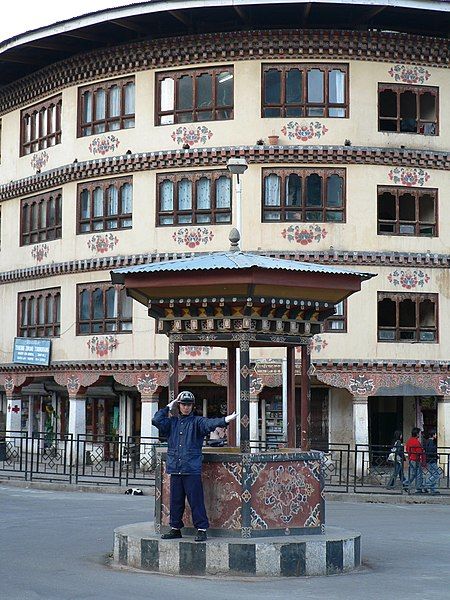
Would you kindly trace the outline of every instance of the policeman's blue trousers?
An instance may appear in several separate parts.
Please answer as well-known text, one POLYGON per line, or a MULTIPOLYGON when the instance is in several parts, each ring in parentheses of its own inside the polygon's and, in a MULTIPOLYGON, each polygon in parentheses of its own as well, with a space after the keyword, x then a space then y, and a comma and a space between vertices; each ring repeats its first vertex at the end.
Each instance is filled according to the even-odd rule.
POLYGON ((187 497, 192 514, 193 524, 198 529, 207 529, 209 525, 204 502, 204 496, 201 475, 189 474, 191 475, 184 475, 172 474, 170 477, 170 527, 177 529, 181 529, 184 525, 182 520, 185 507, 185 498, 187 497))

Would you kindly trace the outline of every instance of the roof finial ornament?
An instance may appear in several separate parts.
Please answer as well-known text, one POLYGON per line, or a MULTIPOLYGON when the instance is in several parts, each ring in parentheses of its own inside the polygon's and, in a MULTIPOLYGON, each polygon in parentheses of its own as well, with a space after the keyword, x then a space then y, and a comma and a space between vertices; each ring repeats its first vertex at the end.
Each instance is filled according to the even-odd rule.
POLYGON ((230 246, 230 251, 237 251, 240 249, 239 246, 240 236, 239 231, 235 228, 233 228, 230 232, 229 236, 230 246))

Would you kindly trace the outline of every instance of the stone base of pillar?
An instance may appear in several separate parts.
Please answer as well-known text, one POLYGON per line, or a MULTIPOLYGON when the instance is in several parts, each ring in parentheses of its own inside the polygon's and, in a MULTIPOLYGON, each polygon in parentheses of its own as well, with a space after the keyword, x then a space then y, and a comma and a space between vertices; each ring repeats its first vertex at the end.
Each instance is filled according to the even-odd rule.
POLYGON ((114 531, 114 556, 113 565, 119 567, 130 567, 152 572, 181 575, 192 575, 209 577, 214 575, 248 577, 262 576, 267 577, 292 577, 330 575, 352 571, 361 565, 360 533, 333 527, 327 527, 322 535, 302 535, 288 537, 282 536, 270 538, 245 539, 209 537, 206 543, 195 543, 192 538, 184 537, 180 540, 161 540, 152 523, 138 523, 120 527, 114 531))

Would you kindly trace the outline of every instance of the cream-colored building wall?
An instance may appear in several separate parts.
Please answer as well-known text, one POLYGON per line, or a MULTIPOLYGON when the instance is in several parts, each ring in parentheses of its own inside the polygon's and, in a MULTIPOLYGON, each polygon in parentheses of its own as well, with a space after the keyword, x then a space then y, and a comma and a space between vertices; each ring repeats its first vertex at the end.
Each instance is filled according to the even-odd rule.
MULTIPOLYGON (((343 145, 348 138, 354 146, 405 147, 446 151, 450 129, 450 74, 445 68, 427 67, 430 76, 424 85, 439 87, 439 136, 429 136, 402 133, 378 132, 378 83, 395 83, 388 72, 394 63, 355 61, 295 61, 284 62, 349 64, 350 115, 348 119, 300 118, 291 119, 261 118, 261 66, 275 61, 244 61, 234 63, 235 84, 234 89, 234 120, 202 122, 213 134, 206 146, 252 145, 259 139, 275 133, 280 136, 279 143, 284 145, 297 144, 299 140, 289 140, 280 130, 289 121, 313 122, 318 121, 329 130, 322 136, 309 140, 307 145, 343 145)), ((134 152, 147 152, 179 148, 178 144, 170 137, 178 125, 154 126, 155 100, 155 71, 150 70, 136 73, 136 127, 132 129, 113 132, 120 140, 119 148, 110 155, 123 154, 128 150, 134 152)), ((76 157, 79 161, 91 160, 93 156, 89 150, 90 142, 99 135, 76 138, 78 85, 62 90, 63 105, 62 112, 62 143, 48 149, 49 160, 46 166, 46 170, 72 163, 76 157)), ((20 117, 21 108, 2 116, 3 125, 2 162, 0 166, 0 182, 4 183, 12 180, 24 178, 34 174, 30 164, 31 156, 19 157, 20 117)), ((229 60, 215 63, 206 63, 197 67, 216 65, 233 65, 229 60)))
POLYGON ((353 441, 353 411, 352 402, 353 398, 348 391, 340 388, 331 388, 329 391, 329 440, 334 444, 345 444, 353 441))

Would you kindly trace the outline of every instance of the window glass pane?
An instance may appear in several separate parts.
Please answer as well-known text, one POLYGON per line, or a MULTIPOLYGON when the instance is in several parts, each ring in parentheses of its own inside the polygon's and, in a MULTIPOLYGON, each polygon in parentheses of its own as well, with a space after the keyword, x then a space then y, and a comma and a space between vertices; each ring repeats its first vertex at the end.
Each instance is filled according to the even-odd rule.
POLYGON ((54 311, 54 297, 51 295, 46 298, 46 307, 47 315, 46 322, 49 323, 53 323, 57 322, 55 318, 54 311))
POLYGON ((45 300, 43 296, 39 296, 37 300, 38 306, 38 324, 45 324, 45 300))
POLYGON ((105 295, 106 297, 106 318, 113 318, 117 317, 116 293, 115 288, 108 288, 105 295))
POLYGON ((31 228, 34 232, 38 227, 38 207, 36 203, 31 204, 31 228))
POLYGON ((324 74, 321 70, 317 69, 310 69, 307 74, 308 82, 308 103, 324 103, 324 74))
POLYGON ((173 182, 169 180, 164 180, 160 185, 160 201, 161 211, 173 211, 174 207, 173 206, 173 182))
POLYGON ((230 177, 222 176, 217 179, 216 184, 216 208, 227 208, 231 207, 231 182, 230 177))
POLYGON ((264 177, 264 204, 267 206, 281 206, 281 179, 278 175, 272 174, 271 175, 264 177))
POLYGON ((428 194, 423 194, 419 199, 419 219, 421 223, 434 223, 436 219, 435 218, 434 197, 428 194))
POLYGON ((342 71, 336 70, 331 70, 329 73, 329 102, 342 104, 344 103, 345 89, 345 75, 342 71))
POLYGON ((301 179, 299 175, 294 172, 286 177, 286 206, 301 206, 301 179))
POLYGON ((105 110, 106 104, 106 99, 105 90, 100 89, 95 92, 95 120, 104 120, 106 112, 105 110))
MULTIPOLYGON (((225 72, 219 73, 216 78, 217 83, 216 88, 216 102, 218 106, 233 106, 233 73, 226 71, 225 72)), ((222 117, 227 119, 227 114, 222 117)))
POLYGON ((103 216, 103 192, 102 188, 97 188, 94 190, 93 197, 93 216, 96 217, 103 216))
POLYGON ((55 199, 54 198, 50 198, 47 205, 48 223, 48 227, 54 227, 56 223, 55 201, 55 199))
POLYGON ((334 174, 327 178, 327 196, 326 203, 328 207, 334 207, 338 208, 343 206, 343 180, 339 175, 334 174))
POLYGON ((415 198, 411 193, 406 193, 399 196, 399 216, 400 220, 407 221, 416 221, 415 208, 415 198))
POLYGON ((124 88, 124 99, 125 103, 124 110, 124 114, 130 115, 135 113, 135 83, 128 83, 124 88))
POLYGON ((107 215, 114 215, 118 214, 118 191, 116 187, 110 186, 107 190, 107 215))
POLYGON ((290 69, 286 74, 286 104, 295 103, 301 103, 302 99, 302 72, 298 69, 290 69))
POLYGON ((306 188, 306 206, 313 207, 317 207, 322 206, 322 178, 318 174, 314 173, 307 177, 306 188))
POLYGON ((85 190, 82 190, 80 198, 81 202, 81 217, 82 219, 86 219, 90 217, 90 197, 89 193, 87 189, 83 189, 85 190))
POLYGON ((378 302, 378 325, 384 327, 396 327, 396 304, 391 299, 386 298, 378 302))
POLYGON ((178 208, 181 212, 181 210, 192 210, 192 184, 190 180, 186 179, 182 179, 178 184, 178 208))
POLYGON ((436 122, 436 96, 431 93, 427 92, 419 96, 420 116, 421 120, 436 122))
POLYGON ((164 78, 160 84, 161 95, 160 102, 161 111, 174 111, 174 90, 175 86, 173 78, 164 78))
POLYGON ((193 81, 191 76, 187 75, 182 77, 178 81, 177 108, 179 110, 189 109, 193 108, 193 81))
POLYGON ((103 298, 103 292, 101 289, 97 289, 92 292, 93 315, 93 319, 103 319, 104 315, 103 298))
POLYGON ((408 300, 404 300, 399 303, 399 327, 416 327, 416 305, 414 301, 408 300))
POLYGON ((198 180, 197 185, 197 209, 202 209, 204 210, 211 209, 210 186, 210 180, 205 177, 203 177, 198 180))
POLYGON ((80 320, 89 320, 90 316, 89 303, 90 294, 88 290, 83 290, 80 295, 80 320))
POLYGON ((435 314, 435 305, 432 301, 427 299, 419 304, 419 321, 420 327, 435 327, 436 323, 435 314))
POLYGON ((380 92, 379 97, 379 106, 380 116, 385 117, 397 117, 397 96, 395 92, 391 90, 385 90, 380 92))
POLYGON ((198 108, 208 108, 212 107, 212 75, 207 73, 203 73, 196 78, 197 90, 197 96, 196 100, 198 108))
POLYGON ((46 227, 46 204, 43 200, 39 205, 39 228, 41 228, 41 229, 46 227))
MULTIPOLYGON (((279 70, 271 69, 266 71, 264 80, 265 88, 265 104, 281 104, 281 74, 279 70)), ((268 116, 279 116, 277 115, 265 115, 268 116)))
POLYGON ((55 297, 56 311, 56 323, 60 323, 60 296, 59 294, 55 297))
POLYGON ((124 289, 120 290, 120 298, 121 314, 120 316, 125 319, 131 319, 132 315, 132 298, 131 298, 126 295, 126 291, 127 290, 124 289))
POLYGON ((122 186, 121 191, 121 214, 132 214, 132 185, 129 183, 127 183, 122 186))
POLYGON ((36 298, 32 297, 33 298, 30 298, 28 303, 29 313, 29 325, 34 325, 36 322, 36 298))
POLYGON ((22 299, 21 302, 21 324, 22 326, 26 326, 28 321, 27 308, 27 303, 26 299, 22 299))
POLYGON ((120 88, 117 86, 112 86, 109 91, 109 117, 115 117, 120 116, 120 88))

